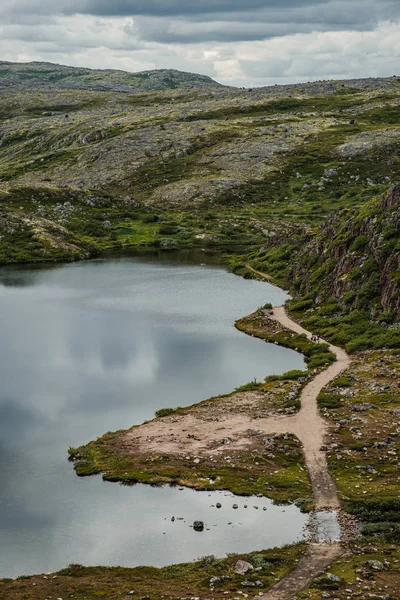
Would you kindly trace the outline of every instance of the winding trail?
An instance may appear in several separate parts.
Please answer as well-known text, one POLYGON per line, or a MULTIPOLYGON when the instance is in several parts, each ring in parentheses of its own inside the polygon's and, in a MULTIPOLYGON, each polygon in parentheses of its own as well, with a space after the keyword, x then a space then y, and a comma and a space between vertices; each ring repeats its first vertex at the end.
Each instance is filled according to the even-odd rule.
MULTIPOLYGON (((328 428, 328 424, 320 414, 317 403, 317 397, 322 389, 333 379, 349 366, 351 360, 343 349, 329 345, 331 352, 335 354, 337 360, 325 370, 316 376, 303 390, 301 396, 301 408, 299 413, 285 420, 282 424, 287 430, 286 432, 295 434, 302 443, 317 510, 327 509, 332 510, 338 510, 340 506, 336 487, 328 471, 325 452, 321 450, 328 428)), ((283 307, 274 308, 271 317, 288 329, 300 334, 305 334, 311 338, 311 333, 307 331, 288 317, 283 307)))
MULTIPOLYGON (((280 423, 279 432, 275 429, 273 433, 291 433, 297 436, 302 444, 317 511, 326 510, 337 511, 341 508, 336 487, 329 473, 325 453, 321 449, 328 431, 328 424, 319 413, 317 402, 317 396, 326 385, 350 365, 350 358, 344 350, 333 345, 329 345, 330 350, 335 354, 337 361, 316 376, 303 390, 301 396, 301 409, 296 415, 283 419, 280 423)), ((263 596, 264 600, 288 600, 299 592, 305 587, 317 576, 338 556, 343 552, 340 542, 330 543, 316 542, 310 544, 306 553, 294 570, 284 577, 263 596)), ((272 310, 271 318, 279 322, 282 326, 299 334, 305 334, 311 338, 311 333, 289 318, 282 306, 272 310)))

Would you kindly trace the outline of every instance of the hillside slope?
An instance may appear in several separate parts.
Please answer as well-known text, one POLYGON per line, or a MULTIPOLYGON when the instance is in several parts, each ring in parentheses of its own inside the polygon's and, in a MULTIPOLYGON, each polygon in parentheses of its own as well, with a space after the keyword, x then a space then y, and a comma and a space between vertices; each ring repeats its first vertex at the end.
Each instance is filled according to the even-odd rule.
POLYGON ((0 61, 0 90, 12 87, 16 87, 22 90, 34 91, 42 89, 46 86, 50 89, 69 89, 126 92, 157 91, 179 88, 198 87, 210 87, 217 88, 223 86, 210 78, 203 75, 178 71, 174 69, 165 69, 145 71, 133 73, 117 70, 106 70, 72 67, 44 62, 14 63, 0 61))

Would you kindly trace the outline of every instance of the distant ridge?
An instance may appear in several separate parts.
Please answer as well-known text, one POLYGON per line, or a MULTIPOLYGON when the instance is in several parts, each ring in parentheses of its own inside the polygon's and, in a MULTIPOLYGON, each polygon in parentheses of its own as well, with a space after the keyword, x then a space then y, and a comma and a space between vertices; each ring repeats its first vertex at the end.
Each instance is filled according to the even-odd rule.
POLYGON ((105 70, 66 66, 44 62, 17 63, 0 61, 0 89, 9 86, 15 86, 33 91, 44 86, 54 89, 73 89, 103 91, 134 92, 159 91, 184 88, 222 88, 222 85, 207 76, 170 69, 151 70, 134 73, 118 70, 105 69, 105 70))

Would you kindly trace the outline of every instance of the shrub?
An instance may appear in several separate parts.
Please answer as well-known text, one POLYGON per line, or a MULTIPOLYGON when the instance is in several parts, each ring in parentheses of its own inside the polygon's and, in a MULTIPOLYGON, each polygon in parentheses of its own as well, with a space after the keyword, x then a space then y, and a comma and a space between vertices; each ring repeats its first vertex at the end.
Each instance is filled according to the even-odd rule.
POLYGON ((180 409, 182 407, 177 407, 175 408, 165 408, 159 409, 155 411, 155 415, 157 418, 162 417, 168 416, 174 413, 180 409))
POLYGON ((348 512, 355 515, 361 520, 369 523, 388 522, 400 522, 400 498, 388 497, 383 497, 383 498, 359 500, 347 502, 347 508, 348 512))
POLYGON ((281 375, 271 375, 266 377, 265 380, 266 382, 271 381, 296 380, 302 377, 307 377, 307 373, 306 371, 298 370, 292 370, 287 372, 286 372, 281 375))
POLYGON ((387 542, 400 544, 400 523, 386 522, 370 523, 366 524, 361 527, 360 532, 363 536, 373 537, 377 537, 382 539, 387 542))
POLYGON ((274 569, 274 565, 268 560, 268 556, 261 554, 251 554, 249 557, 250 561, 254 568, 259 568, 267 570, 272 570, 274 569))
POLYGON ((341 387, 345 388, 347 387, 351 387, 352 383, 350 379, 348 377, 342 376, 340 376, 336 378, 333 383, 335 387, 341 387))
POLYGON ((353 241, 350 246, 350 250, 351 252, 356 251, 361 251, 365 249, 368 243, 368 237, 365 235, 358 235, 353 241))
POLYGON ((235 389, 235 392, 239 392, 254 391, 259 389, 261 385, 261 384, 256 381, 256 379, 253 380, 253 381, 243 385, 235 389))
POLYGON ((177 233, 178 233, 179 228, 176 226, 169 224, 164 224, 160 226, 159 230, 159 234, 162 235, 173 235, 177 233))
POLYGON ((332 409, 339 408, 343 405, 341 402, 342 398, 340 395, 332 393, 320 393, 317 400, 318 404, 321 408, 325 408, 332 409))
POLYGON ((307 300, 301 300, 297 302, 293 303, 291 303, 290 308, 292 311, 297 312, 303 311, 312 307, 313 307, 314 303, 313 300, 309 299, 307 300))
POLYGON ((324 576, 314 580, 311 584, 312 589, 313 588, 322 589, 330 589, 335 590, 341 588, 343 583, 332 580, 329 578, 325 576, 324 576))
POLYGON ((159 222, 160 218, 158 215, 154 214, 148 214, 150 215, 145 215, 143 218, 143 223, 147 223, 147 224, 159 222))

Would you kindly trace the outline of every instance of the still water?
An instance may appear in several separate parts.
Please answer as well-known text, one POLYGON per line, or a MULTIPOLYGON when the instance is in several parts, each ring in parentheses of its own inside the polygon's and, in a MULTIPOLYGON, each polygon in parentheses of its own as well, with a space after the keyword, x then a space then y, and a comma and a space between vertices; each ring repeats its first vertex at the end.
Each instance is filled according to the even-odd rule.
POLYGON ((152 417, 156 408, 188 405, 214 395, 228 391, 255 378, 304 367, 301 355, 247 336, 235 330, 233 322, 267 302, 280 305, 287 297, 284 292, 266 283, 242 280, 217 265, 199 263, 207 259, 131 258, 102 260, 44 268, 20 267, 0 269, 0 541, 0 577, 54 571, 72 563, 133 566, 141 564, 162 565, 194 559, 204 555, 261 549, 301 539, 306 518, 294 506, 276 507, 265 499, 237 499, 228 494, 143 486, 129 488, 105 482, 99 477, 79 479, 66 459, 68 446, 78 446, 111 430, 125 428, 152 417), (189 526, 196 519, 205 520, 207 530, 198 534, 189 526), (224 505, 219 511, 213 506, 218 500, 224 505), (239 510, 231 509, 234 502, 239 504, 239 510))

